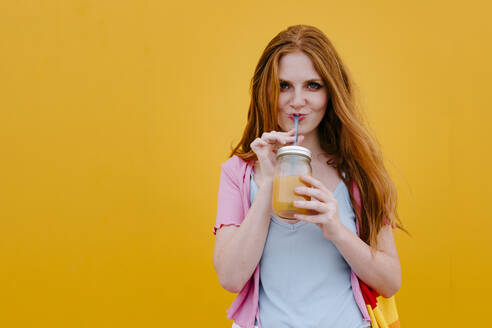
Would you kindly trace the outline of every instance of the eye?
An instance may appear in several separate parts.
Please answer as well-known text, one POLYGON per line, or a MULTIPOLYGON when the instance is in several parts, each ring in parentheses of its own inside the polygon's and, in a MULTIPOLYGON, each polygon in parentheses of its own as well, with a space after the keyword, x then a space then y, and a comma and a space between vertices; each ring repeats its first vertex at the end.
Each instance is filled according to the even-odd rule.
POLYGON ((284 82, 280 82, 279 87, 280 85, 280 90, 283 90, 288 87, 288 83, 284 82))
POLYGON ((310 87, 314 89, 321 89, 322 87, 323 86, 318 83, 314 82, 311 82, 307 85, 310 87))

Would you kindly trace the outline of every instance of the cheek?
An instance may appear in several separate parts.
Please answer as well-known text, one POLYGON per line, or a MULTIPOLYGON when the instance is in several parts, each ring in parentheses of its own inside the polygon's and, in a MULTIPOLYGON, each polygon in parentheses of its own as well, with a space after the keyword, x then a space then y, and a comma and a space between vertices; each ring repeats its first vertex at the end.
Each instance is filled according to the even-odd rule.
POLYGON ((284 93, 280 93, 278 99, 278 108, 279 112, 285 109, 288 99, 287 95, 284 93))
POLYGON ((326 108, 327 104, 327 98, 326 94, 321 93, 315 96, 312 100, 313 107, 317 110, 323 110, 326 108))
POLYGON ((279 125, 284 131, 288 130, 289 119, 286 114, 287 112, 286 108, 288 107, 287 104, 287 100, 285 96, 285 95, 280 94, 278 99, 277 110, 278 112, 277 121, 279 125))

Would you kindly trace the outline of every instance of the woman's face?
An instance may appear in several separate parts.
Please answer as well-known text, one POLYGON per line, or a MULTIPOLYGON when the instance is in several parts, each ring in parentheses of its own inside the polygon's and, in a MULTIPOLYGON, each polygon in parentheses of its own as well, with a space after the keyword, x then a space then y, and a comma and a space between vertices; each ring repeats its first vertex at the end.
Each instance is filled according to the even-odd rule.
POLYGON ((323 81, 315 69, 310 58, 302 52, 296 52, 287 54, 282 56, 279 63, 279 82, 280 90, 278 102, 278 122, 283 131, 288 131, 294 127, 294 114, 302 114, 299 119, 298 130, 299 134, 307 135, 316 130, 325 113, 328 99, 327 90, 323 81))

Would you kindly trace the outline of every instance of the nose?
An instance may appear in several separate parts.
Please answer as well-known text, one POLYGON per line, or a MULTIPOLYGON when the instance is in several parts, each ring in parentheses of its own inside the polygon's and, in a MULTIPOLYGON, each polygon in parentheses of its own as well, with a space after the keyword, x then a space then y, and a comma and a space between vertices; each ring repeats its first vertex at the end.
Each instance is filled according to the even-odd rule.
POLYGON ((306 104, 306 100, 302 91, 303 90, 297 89, 292 94, 291 104, 290 104, 293 109, 298 110, 303 108, 306 104))

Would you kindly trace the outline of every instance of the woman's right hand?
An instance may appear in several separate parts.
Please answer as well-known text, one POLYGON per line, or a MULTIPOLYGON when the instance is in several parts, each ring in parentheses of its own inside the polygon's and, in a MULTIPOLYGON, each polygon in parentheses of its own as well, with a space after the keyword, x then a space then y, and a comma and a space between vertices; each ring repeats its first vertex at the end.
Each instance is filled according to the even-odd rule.
MULTIPOLYGON (((259 162, 262 178, 263 179, 269 179, 273 180, 276 161, 276 156, 278 148, 293 144, 295 140, 295 128, 294 128, 287 132, 280 132, 274 131, 268 132, 264 132, 260 138, 256 138, 250 145, 251 148, 257 156, 259 162)), ((299 145, 305 137, 302 135, 298 135, 297 145, 299 145)))

